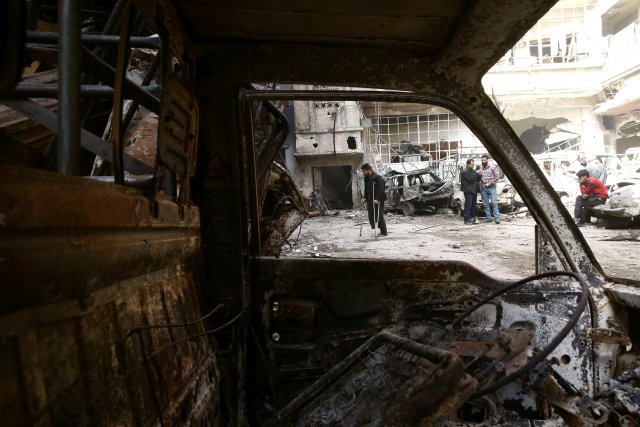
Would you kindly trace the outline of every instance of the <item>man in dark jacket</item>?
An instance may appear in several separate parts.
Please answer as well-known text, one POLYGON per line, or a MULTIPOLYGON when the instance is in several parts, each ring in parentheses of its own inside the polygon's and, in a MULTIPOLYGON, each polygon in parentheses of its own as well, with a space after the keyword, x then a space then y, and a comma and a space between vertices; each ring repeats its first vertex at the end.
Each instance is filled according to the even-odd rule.
POLYGON ((466 163, 466 168, 461 172, 460 181, 461 190, 464 194, 465 199, 464 210, 464 223, 468 225, 474 224, 476 219, 476 209, 477 195, 479 191, 480 174, 475 169, 475 164, 473 159, 468 159, 466 163))
POLYGON ((371 166, 367 162, 360 167, 364 176, 365 198, 367 204, 368 216, 372 230, 376 228, 376 219, 380 231, 380 235, 385 236, 387 235, 387 229, 383 214, 384 212, 385 188, 385 183, 384 178, 372 170, 371 166))
POLYGON ((578 176, 581 195, 576 198, 574 213, 574 219, 578 226, 584 226, 585 223, 590 223, 591 219, 590 208, 595 206, 604 204, 608 198, 608 192, 603 182, 598 179, 589 176, 589 172, 585 169, 581 169, 576 175, 578 176))

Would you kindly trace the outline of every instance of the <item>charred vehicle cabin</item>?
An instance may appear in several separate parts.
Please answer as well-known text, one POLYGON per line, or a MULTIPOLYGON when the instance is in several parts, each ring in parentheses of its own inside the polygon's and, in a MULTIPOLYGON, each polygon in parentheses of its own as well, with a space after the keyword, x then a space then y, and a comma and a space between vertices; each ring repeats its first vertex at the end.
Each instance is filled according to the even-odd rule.
MULTIPOLYGON (((283 2, 172 0, 55 1, 0 1, 0 113, 14 125, 1 128, 0 189, 0 377, 2 381, 0 420, 9 425, 128 425, 299 426, 327 423, 338 425, 629 425, 638 420, 638 336, 630 326, 639 319, 640 281, 608 278, 556 193, 481 84, 480 79, 554 4, 556 0, 410 1, 370 3, 365 1, 283 2), (502 279, 454 259, 425 260, 285 258, 277 250, 306 215, 302 198, 284 169, 275 164, 289 133, 306 131, 293 127, 282 111, 295 100, 321 110, 340 101, 434 105, 458 115, 501 167, 535 219, 535 276, 502 279), (125 137, 135 116, 146 123, 136 137, 125 137)), ((426 171, 423 183, 401 176, 423 192, 452 191, 426 171)), ((334 158, 335 116, 326 115, 328 137, 317 146, 333 148, 311 158, 334 158)), ((408 194, 397 194, 397 202, 415 200, 408 194)))

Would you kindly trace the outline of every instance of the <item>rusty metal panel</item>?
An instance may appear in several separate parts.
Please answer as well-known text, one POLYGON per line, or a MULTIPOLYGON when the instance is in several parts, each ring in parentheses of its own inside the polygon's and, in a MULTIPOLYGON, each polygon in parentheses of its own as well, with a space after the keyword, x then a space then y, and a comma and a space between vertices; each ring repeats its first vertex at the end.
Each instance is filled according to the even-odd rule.
MULTIPOLYGON (((519 289, 510 291, 484 304, 462 321, 458 329, 452 331, 447 328, 463 313, 487 295, 510 284, 491 279, 466 263, 368 260, 277 259, 261 258, 257 261, 259 279, 257 288, 255 328, 262 338, 274 392, 273 400, 278 404, 285 404, 304 391, 305 381, 327 372, 347 358, 361 344, 384 328, 413 341, 428 346, 436 346, 458 355, 465 363, 464 371, 479 381, 478 389, 485 390, 509 375, 522 372, 532 356, 547 348, 574 314, 577 295, 586 298, 575 282, 551 279, 534 281, 519 289)), ((550 353, 548 359, 557 361, 554 369, 566 385, 587 394, 594 393, 592 349, 597 344, 582 334, 591 327, 591 315, 583 311, 576 324, 550 353)), ((511 416, 509 411, 528 412, 529 419, 552 420, 548 405, 528 389, 526 377, 499 387, 494 393, 484 396, 492 409, 486 409, 485 421, 511 416)), ((474 412, 468 408, 450 418, 451 422, 471 421, 465 416, 474 412)), ((347 383, 341 383, 334 396, 339 396, 347 383)), ((327 404, 323 404, 324 414, 331 417, 327 404)), ((356 413, 364 408, 358 400, 356 413)))
POLYGON ((199 109, 195 98, 174 75, 171 74, 165 77, 164 86, 164 94, 161 106, 159 130, 158 135, 158 154, 163 163, 170 169, 181 175, 193 176, 195 172, 197 139, 198 131, 199 109))
POLYGON ((161 266, 188 264, 199 246, 199 212, 192 206, 180 206, 162 199, 157 199, 151 204, 138 190, 76 177, 70 177, 48 172, 30 170, 28 176, 23 176, 27 170, 13 167, 1 166, 0 174, 0 274, 8 285, 0 288, 0 312, 6 312, 20 307, 72 298, 83 298, 94 290, 120 280, 157 270, 161 266))
POLYGON ((201 317, 197 294, 190 273, 172 268, 120 282, 88 295, 83 305, 79 305, 74 299, 36 306, 0 316, 0 339, 5 342, 0 353, 4 357, 11 357, 12 365, 5 365, 5 384, 13 386, 2 389, 8 401, 22 402, 23 406, 15 414, 15 419, 29 419, 28 425, 141 425, 153 423, 172 425, 176 422, 214 420, 219 390, 219 375, 209 335, 205 334, 205 323, 195 323, 186 327, 149 329, 151 325, 183 324, 201 317))
POLYGON ((10 420, 22 424, 49 425, 167 425, 210 422, 217 423, 220 373, 211 331, 201 319, 200 294, 192 268, 200 242, 198 209, 190 205, 178 205, 167 197, 149 200, 137 190, 87 179, 14 167, 0 166, 0 275, 3 279, 0 297, 0 358, 7 363, 3 369, 3 402, 17 402, 21 405, 10 420))

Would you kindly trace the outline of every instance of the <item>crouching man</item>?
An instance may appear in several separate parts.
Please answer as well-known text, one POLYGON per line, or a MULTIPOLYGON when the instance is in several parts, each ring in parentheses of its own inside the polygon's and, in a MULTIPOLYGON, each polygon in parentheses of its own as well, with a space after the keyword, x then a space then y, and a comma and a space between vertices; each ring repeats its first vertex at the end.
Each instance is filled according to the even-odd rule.
POLYGON ((591 222, 591 216, 590 209, 596 206, 604 204, 608 198, 608 192, 603 182, 598 179, 589 176, 589 172, 585 169, 582 169, 575 174, 578 176, 581 195, 576 198, 574 213, 574 219, 579 227, 591 222))

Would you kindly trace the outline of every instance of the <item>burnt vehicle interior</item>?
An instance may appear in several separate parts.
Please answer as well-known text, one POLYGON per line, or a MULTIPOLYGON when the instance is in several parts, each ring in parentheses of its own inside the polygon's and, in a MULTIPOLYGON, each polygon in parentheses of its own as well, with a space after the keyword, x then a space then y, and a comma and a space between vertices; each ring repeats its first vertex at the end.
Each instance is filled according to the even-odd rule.
POLYGON ((637 337, 629 326, 638 319, 639 281, 607 278, 564 206, 524 146, 483 89, 479 79, 556 1, 410 1, 373 3, 356 0, 324 3, 120 0, 8 1, 2 2, 0 98, 3 118, 0 134, 0 326, 1 418, 6 425, 545 425, 636 425, 640 403, 637 337), (274 162, 291 127, 281 107, 292 100, 385 101, 439 105, 460 116, 500 165, 536 220, 536 276, 497 279, 464 262, 355 259, 279 258, 277 250, 308 214, 289 174, 274 162), (277 90, 276 83, 325 85, 324 91, 277 90), (371 88, 376 90, 339 90, 335 87, 371 88))

